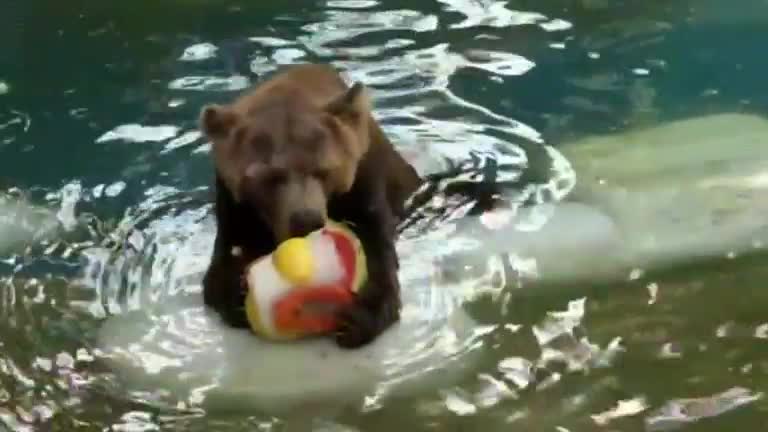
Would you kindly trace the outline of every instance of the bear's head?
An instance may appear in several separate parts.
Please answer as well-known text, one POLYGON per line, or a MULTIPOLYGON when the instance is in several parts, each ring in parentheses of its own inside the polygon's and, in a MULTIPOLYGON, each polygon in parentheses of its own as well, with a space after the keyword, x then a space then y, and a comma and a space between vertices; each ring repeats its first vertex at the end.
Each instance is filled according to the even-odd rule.
POLYGON ((369 113, 368 99, 363 84, 357 83, 328 101, 319 103, 300 92, 285 92, 278 94, 249 94, 230 105, 206 105, 200 113, 200 128, 211 141, 215 169, 235 201, 253 209, 271 229, 278 242, 294 236, 303 236, 323 226, 326 222, 328 201, 332 196, 349 191, 355 181, 358 165, 370 146, 368 129, 369 113))

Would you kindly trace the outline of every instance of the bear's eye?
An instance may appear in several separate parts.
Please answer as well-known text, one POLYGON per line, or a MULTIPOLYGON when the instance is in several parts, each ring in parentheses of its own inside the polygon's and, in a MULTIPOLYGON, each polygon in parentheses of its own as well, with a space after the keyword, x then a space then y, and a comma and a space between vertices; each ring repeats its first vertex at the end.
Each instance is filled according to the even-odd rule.
POLYGON ((232 131, 232 140, 234 144, 235 148, 242 148, 245 138, 245 134, 246 132, 244 128, 240 127, 232 131))
POLYGON ((331 173, 327 170, 323 169, 319 169, 312 172, 312 176, 318 180, 322 182, 324 182, 329 178, 330 174, 331 173))
POLYGON ((325 139, 326 135, 324 129, 320 128, 315 128, 310 131, 309 140, 310 141, 317 142, 321 142, 325 139))
POLYGON ((284 183, 287 179, 287 174, 283 171, 271 171, 265 175, 263 180, 266 185, 270 187, 275 187, 280 185, 284 183))
POLYGON ((256 132, 250 137, 250 141, 253 146, 257 148, 261 148, 266 149, 271 143, 269 135, 263 132, 256 132))

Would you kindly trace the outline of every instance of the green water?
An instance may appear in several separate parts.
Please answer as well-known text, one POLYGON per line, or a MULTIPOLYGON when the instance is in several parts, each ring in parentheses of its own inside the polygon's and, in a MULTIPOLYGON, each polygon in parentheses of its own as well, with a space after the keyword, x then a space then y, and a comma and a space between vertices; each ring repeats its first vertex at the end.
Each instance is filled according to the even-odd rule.
POLYGON ((510 283, 500 295, 484 296, 467 305, 471 316, 490 330, 482 336, 481 360, 461 382, 386 401, 372 410, 353 405, 331 415, 199 411, 159 389, 136 386, 98 360, 94 334, 105 317, 132 308, 145 308, 188 289, 177 280, 199 278, 200 267, 181 275, 171 272, 180 243, 209 216, 210 165, 205 141, 196 133, 195 120, 201 104, 229 99, 248 82, 280 64, 302 61, 333 62, 373 88, 376 114, 393 140, 423 173, 441 169, 441 158, 462 159, 471 150, 524 152, 532 163, 520 185, 545 181, 548 172, 536 169, 544 143, 562 149, 581 138, 705 114, 743 112, 764 116, 768 107, 765 46, 768 26, 768 3, 759 0, 723 1, 476 0, 247 2, 194 0, 112 2, 48 2, 33 0, 0 5, 0 192, 59 214, 65 226, 42 242, 2 251, 0 281, 0 430, 231 430, 385 430, 684 431, 762 430, 768 419, 768 407, 762 394, 768 384, 766 260, 760 255, 715 258, 659 271, 645 271, 608 283, 565 282, 546 290, 510 283), (540 331, 570 304, 577 309, 572 322, 552 341, 542 341, 540 331), (600 415, 620 405, 630 411, 609 421, 600 415), (660 421, 661 413, 677 413, 660 421))

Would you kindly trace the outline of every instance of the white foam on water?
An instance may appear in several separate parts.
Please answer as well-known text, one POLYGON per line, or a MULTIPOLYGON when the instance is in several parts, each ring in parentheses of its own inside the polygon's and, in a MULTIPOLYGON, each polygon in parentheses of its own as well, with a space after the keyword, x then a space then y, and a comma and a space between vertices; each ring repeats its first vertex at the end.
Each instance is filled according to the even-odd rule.
MULTIPOLYGON (((133 311, 108 318, 100 329, 98 343, 104 361, 127 378, 127 382, 168 390, 189 403, 211 409, 257 409, 281 411, 314 406, 338 407, 346 404, 379 399, 384 395, 414 391, 434 385, 446 385, 464 375, 475 359, 475 323, 459 305, 460 299, 448 290, 438 289, 425 282, 424 274, 432 270, 421 268, 404 272, 402 296, 404 304, 402 319, 370 345, 356 350, 341 350, 329 339, 312 339, 283 343, 265 341, 244 330, 230 328, 214 313, 203 306, 198 287, 178 290, 186 294, 175 295, 133 311)), ((201 231, 176 251, 178 261, 173 266, 203 270, 208 260, 205 252, 193 252, 189 245, 201 246, 213 240, 211 230, 201 231)), ((430 261, 404 258, 401 264, 406 267, 430 261)), ((172 270, 167 274, 177 274, 181 272, 172 270)))
POLYGON ((676 121, 619 134, 586 138, 563 147, 563 151, 576 170, 578 182, 574 197, 610 218, 616 228, 620 240, 604 250, 605 257, 620 253, 638 267, 645 268, 670 265, 693 259, 724 257, 751 251, 768 240, 768 170, 768 120, 752 115, 726 113, 676 121))

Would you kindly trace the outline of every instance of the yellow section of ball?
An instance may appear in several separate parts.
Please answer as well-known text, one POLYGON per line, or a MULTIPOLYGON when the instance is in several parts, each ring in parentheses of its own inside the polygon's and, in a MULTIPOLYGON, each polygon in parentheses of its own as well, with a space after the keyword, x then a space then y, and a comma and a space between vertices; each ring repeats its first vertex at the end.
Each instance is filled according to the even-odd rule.
POLYGON ((281 243, 273 253, 273 262, 278 272, 293 285, 302 285, 310 282, 314 271, 314 262, 311 248, 306 238, 292 238, 281 243))

